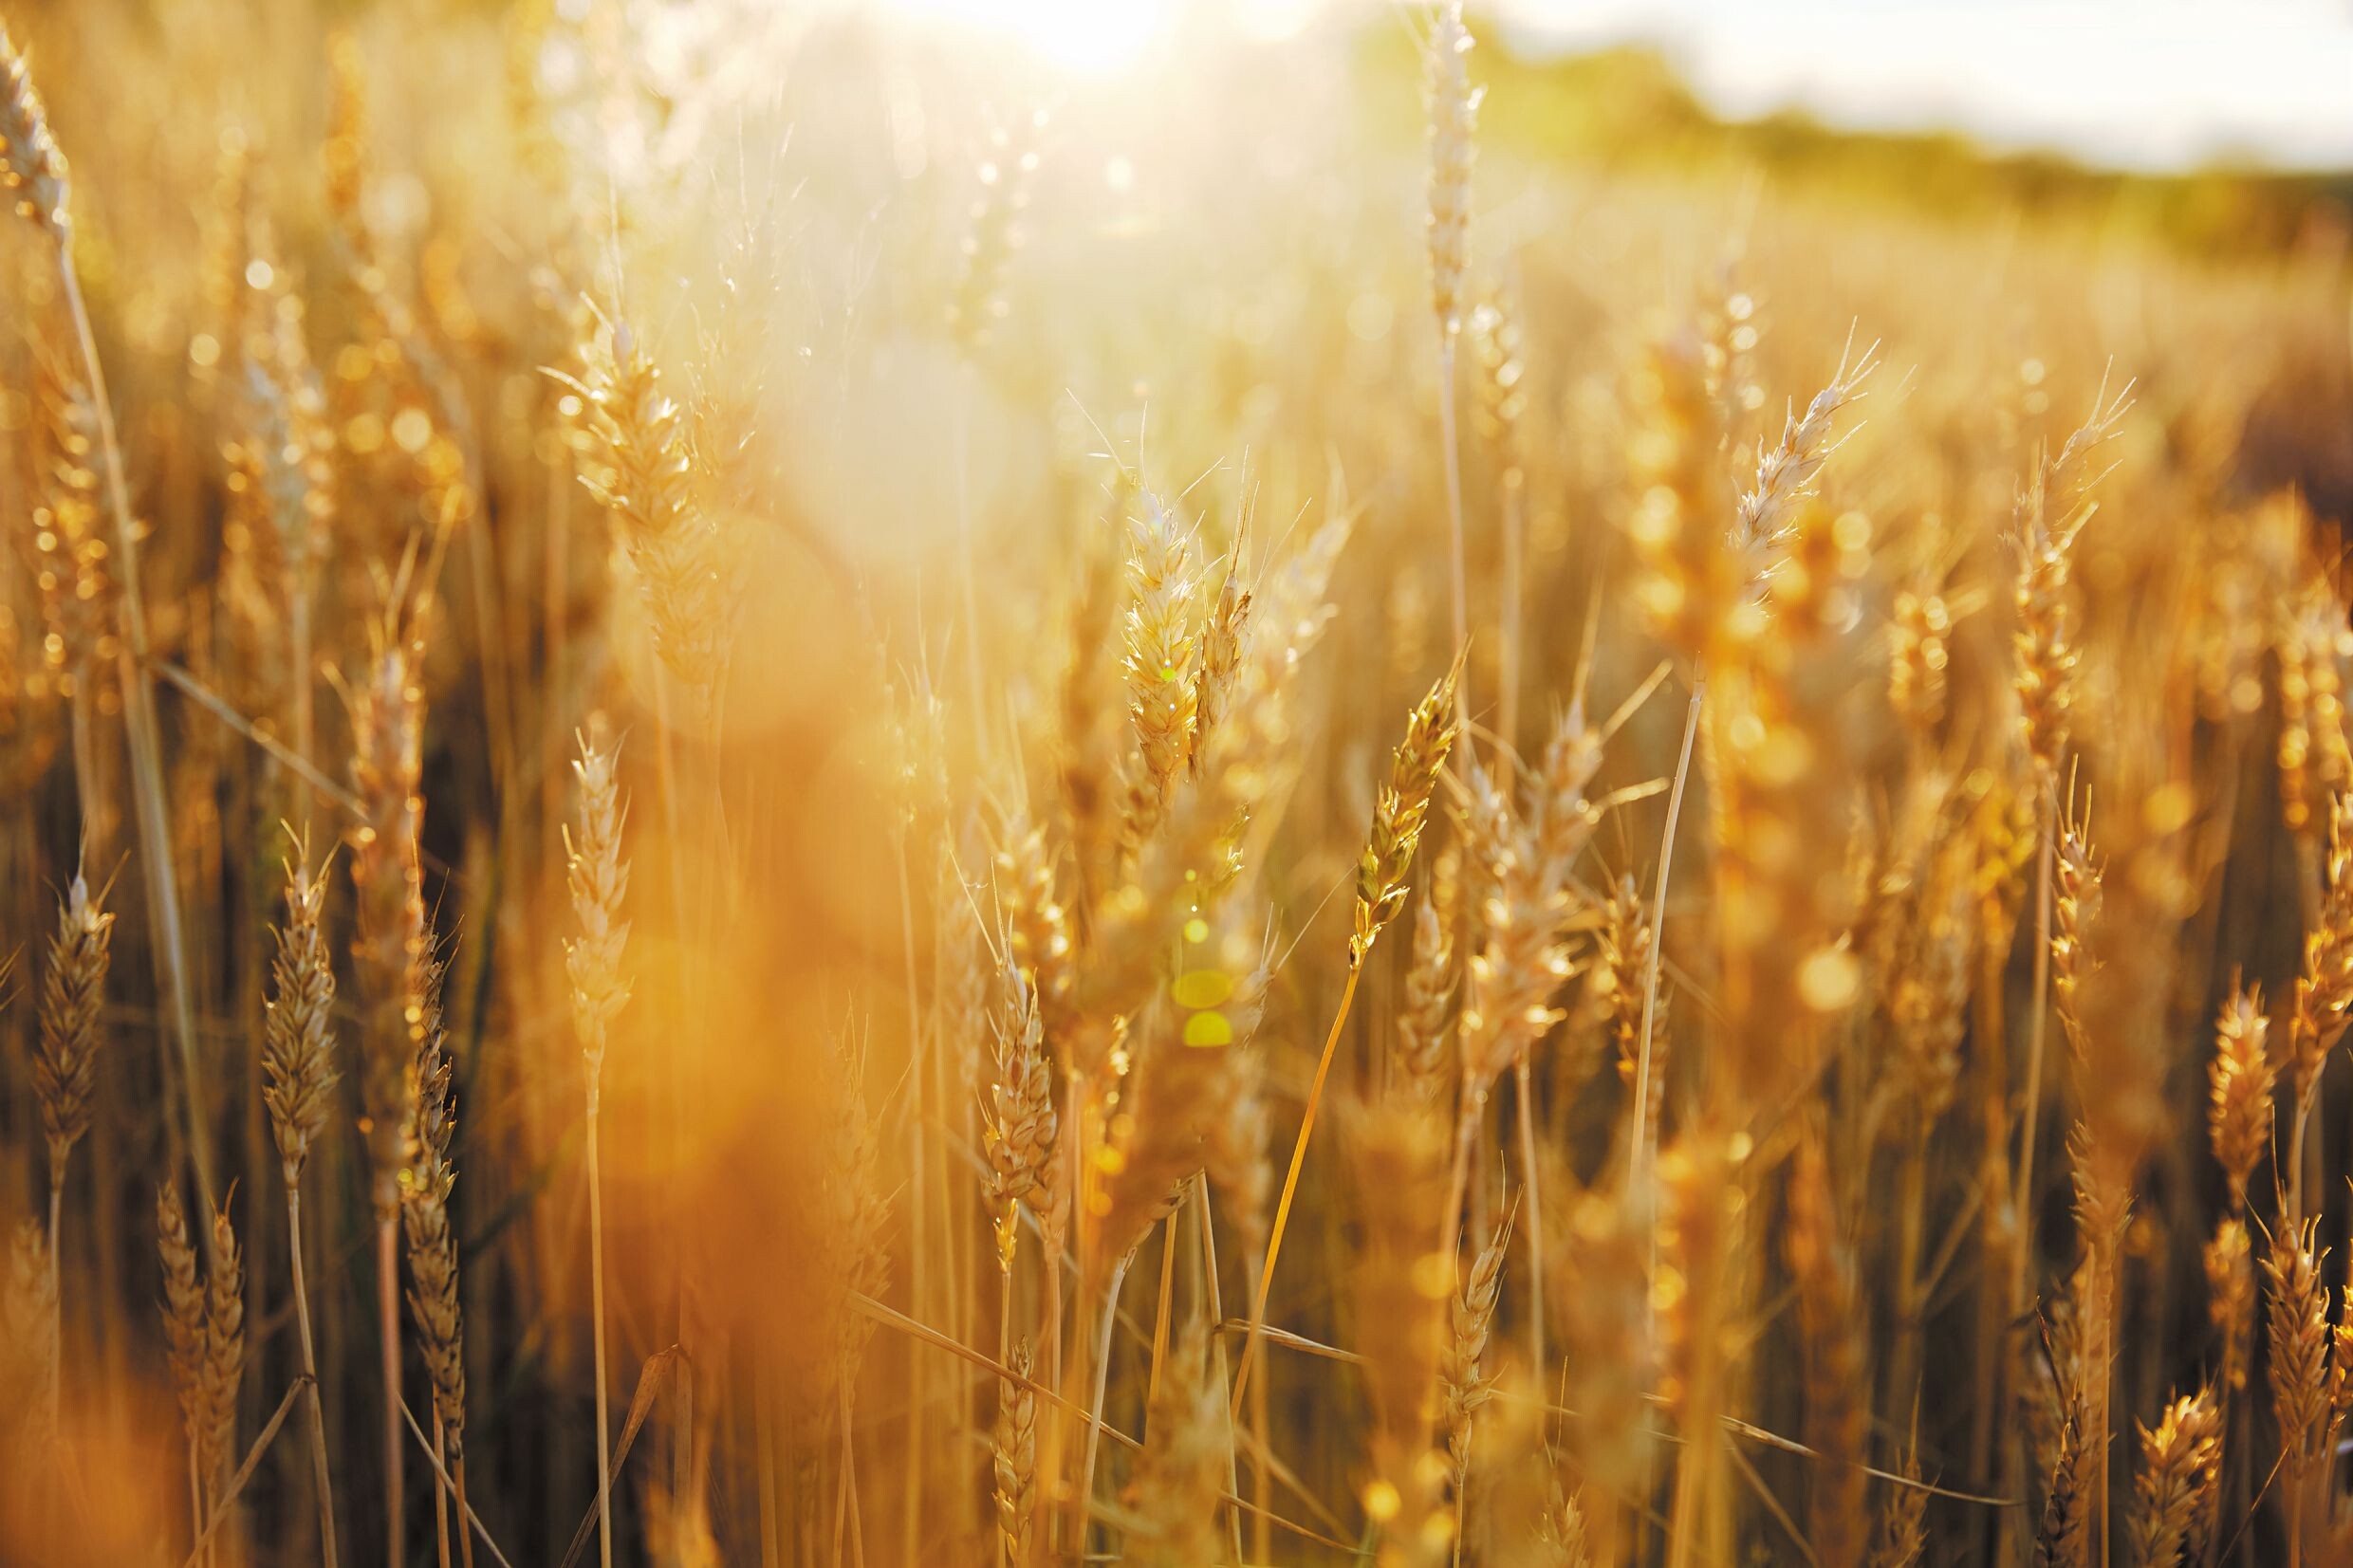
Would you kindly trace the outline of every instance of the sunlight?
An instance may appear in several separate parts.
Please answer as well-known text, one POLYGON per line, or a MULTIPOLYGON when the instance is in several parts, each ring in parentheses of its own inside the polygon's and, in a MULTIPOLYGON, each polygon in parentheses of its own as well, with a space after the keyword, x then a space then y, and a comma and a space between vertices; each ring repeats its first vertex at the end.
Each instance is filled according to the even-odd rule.
POLYGON ((1177 8, 1174 0, 873 0, 877 7, 917 25, 935 23, 1008 37, 1065 73, 1093 77, 1114 75, 1140 62, 1154 46, 1165 42, 1177 8))

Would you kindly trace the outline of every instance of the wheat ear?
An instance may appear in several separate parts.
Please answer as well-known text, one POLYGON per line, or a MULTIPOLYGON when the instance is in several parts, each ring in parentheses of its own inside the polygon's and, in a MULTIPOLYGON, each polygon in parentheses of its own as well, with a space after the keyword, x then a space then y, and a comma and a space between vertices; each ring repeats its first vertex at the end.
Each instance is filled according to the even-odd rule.
POLYGON ((200 1377, 210 1426, 204 1436, 202 1467, 207 1485, 217 1489, 224 1500, 215 1504, 216 1511, 225 1511, 229 1467, 236 1454, 235 1432, 238 1399, 246 1354, 243 1265, 228 1210, 225 1205, 211 1217, 212 1239, 205 1292, 204 1352, 200 1377))
POLYGON ((573 766, 581 795, 578 832, 566 831, 567 884, 580 933, 565 949, 574 1021, 585 1061, 585 1153, 590 1213, 592 1319, 598 1440, 598 1505, 601 1563, 610 1568, 613 1551, 609 1487, 611 1467, 600 1132, 602 1070, 613 1021, 628 1000, 630 987, 623 965, 630 927, 623 914, 630 865, 621 853, 627 808, 619 785, 616 749, 584 733, 573 766))
MULTIPOLYGON (((95 1073, 113 918, 94 898, 83 876, 78 872, 60 905, 58 925, 50 942, 40 1006, 40 1038, 33 1069, 49 1164, 49 1253, 53 1268, 59 1264, 64 1187, 71 1148, 89 1128, 94 1113, 95 1073)), ((59 1288, 51 1293, 52 1337, 61 1361, 48 1388, 53 1402, 62 1396, 62 1269, 59 1288)))
POLYGON ((2130 1559, 2145 1568, 2167 1568, 2196 1558, 2198 1527, 2209 1511, 2219 1478, 2221 1418, 2211 1389, 2170 1400, 2156 1426, 2140 1429, 2143 1467, 2136 1482, 2137 1510, 2131 1526, 2136 1548, 2130 1559))
POLYGON ((2250 985, 2235 987, 2216 1022, 2216 1052, 2210 1068, 2210 1138, 2214 1152, 2226 1175, 2233 1213, 2245 1211, 2249 1183, 2271 1136, 2273 1121, 2272 1099, 2276 1075, 2267 1050, 2269 1026, 2259 987, 2250 985))
POLYGON ((1031 1559, 1036 1489, 1037 1446, 1035 1394, 1026 1382, 1032 1371, 1032 1356, 1027 1337, 1017 1340, 1008 1364, 1020 1381, 1008 1378, 1000 1382, 998 1414, 993 1435, 992 1471, 994 1506, 1003 1556, 1011 1568, 1027 1568, 1031 1559))
POLYGON ((321 1559, 325 1568, 336 1568, 337 1548, 330 1471, 304 1263, 300 1183, 312 1145, 325 1122, 334 1083, 332 1014, 336 987, 322 921, 326 879, 309 866, 307 843, 297 838, 286 873, 286 920, 276 932, 263 1047, 264 1098, 280 1155, 287 1208, 290 1271, 312 1442, 313 1478, 321 1517, 321 1559))
POLYGON ((158 1245, 164 1282, 163 1318, 172 1378, 181 1411, 188 1450, 193 1534, 201 1535, 205 1524, 206 1485, 203 1453, 213 1425, 204 1375, 206 1361, 206 1301, 197 1264, 195 1248, 176 1182, 167 1178, 158 1190, 157 1210, 158 1245))
POLYGON ((1482 1370, 1510 1241, 1513 1211, 1508 1209, 1473 1263, 1451 1301, 1449 1323, 1450 1334, 1440 1373, 1442 1387, 1441 1415, 1450 1467, 1450 1483, 1458 1514, 1466 1508, 1473 1419, 1493 1395, 1493 1380, 1482 1370))
POLYGON ((407 1163, 400 1185, 401 1216, 413 1285, 408 1298, 433 1389, 437 1450, 445 1446, 465 1568, 472 1568, 472 1533, 466 1525, 464 1430, 466 1384, 456 1239, 449 1209, 456 1174, 449 1157, 455 1132, 454 1078, 442 1005, 445 962, 437 951, 429 954, 417 978, 412 1005, 424 1043, 409 1070, 406 1097, 413 1116, 402 1144, 407 1163))

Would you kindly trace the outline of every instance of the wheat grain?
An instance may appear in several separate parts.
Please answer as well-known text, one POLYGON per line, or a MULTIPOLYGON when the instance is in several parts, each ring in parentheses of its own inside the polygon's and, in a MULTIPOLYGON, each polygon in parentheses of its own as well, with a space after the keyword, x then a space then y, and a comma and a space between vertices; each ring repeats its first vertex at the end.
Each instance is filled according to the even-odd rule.
POLYGON ((1166 503, 1147 490, 1139 496, 1139 513, 1130 521, 1127 577, 1129 603, 1124 621, 1124 671, 1136 756, 1128 785, 1126 831, 1130 845, 1139 844, 1158 827, 1177 775, 1192 754, 1196 714, 1194 673, 1199 634, 1195 606, 1201 585, 1192 535, 1166 503))
POLYGON ((263 1045, 264 1097, 287 1189, 297 1188, 314 1142, 326 1122, 335 1081, 333 1016, 336 987, 323 924, 326 882, 309 864, 307 842, 296 838, 286 871, 285 921, 274 932, 271 994, 267 1006, 263 1045))
POLYGON ((1483 90, 1472 87, 1466 63, 1473 42, 1463 23, 1460 0, 1440 0, 1432 18, 1429 35, 1423 46, 1425 90, 1429 117, 1428 237, 1433 304, 1442 335, 1451 341, 1462 324, 1464 278, 1467 269, 1472 169, 1475 155, 1474 132, 1483 90))
MULTIPOLYGON (((993 1436, 992 1471, 997 1529, 1008 1561, 1015 1568, 1025 1568, 1032 1560, 1037 1454, 1035 1395, 1023 1380, 1005 1379, 1000 1381, 998 1411, 993 1436)), ((1029 1344, 1026 1337, 1016 1341, 1009 1364, 1017 1378, 1027 1380, 1034 1370, 1029 1344)))
POLYGON ((2082 996, 2095 961, 2087 950, 2086 936, 2101 917, 2103 867, 2091 847, 2084 820, 2072 813, 2061 823, 2054 852, 2055 888, 2053 906, 2053 933, 2050 940, 2053 1005, 2065 1037, 2081 1064, 2087 1051, 2082 996))
POLYGON ((226 1486, 228 1466, 236 1455, 235 1433, 238 1398, 246 1359, 243 1264, 228 1211, 225 1207, 213 1213, 204 1301, 203 1349, 197 1379, 209 1422, 198 1437, 199 1468, 210 1486, 226 1486))
POLYGON ((1002 978, 1000 1005, 991 1022, 996 1040, 993 1082, 982 1103, 985 1153, 988 1164, 983 1185, 994 1229, 999 1269, 1010 1275, 1019 1234, 1017 1205, 1026 1201, 1041 1208, 1053 1166, 1058 1122, 1050 1067, 1045 1052, 1037 994, 1027 972, 1010 968, 1002 978))
POLYGON ((1457 986, 1454 920, 1447 912, 1451 905, 1439 891, 1454 882, 1454 856, 1440 857, 1428 891, 1416 915, 1411 957, 1399 1007, 1397 1062, 1399 1079, 1417 1097, 1449 1114, 1453 1109, 1453 1004, 1457 986))
POLYGON ((2269 1020, 2263 1010, 2260 988, 2251 985, 2235 987, 2224 1005, 2216 1024, 2216 1052, 2210 1068, 2210 1136, 2214 1154, 2228 1180, 2233 1211, 2244 1212, 2250 1180, 2271 1136, 2274 1073, 2267 1049, 2269 1020))
POLYGON ((2318 1222, 2307 1221, 2278 1233, 2261 1265, 2267 1282, 2270 1390, 2280 1429, 2283 1455, 2291 1476, 2300 1477, 2323 1457, 2327 1428, 2330 1342, 2326 1289, 2320 1271, 2327 1250, 2317 1245, 2318 1222))
POLYGON ((2219 1483, 2220 1424, 2211 1392, 2202 1390, 2169 1401, 2155 1427, 2141 1428, 2143 1468, 2136 1482, 2137 1512, 2133 1527, 2134 1561, 2151 1568, 2171 1568, 2196 1551, 2196 1532, 2211 1503, 2209 1494, 2219 1483))
POLYGON ((1449 1314, 1449 1335, 1440 1373, 1442 1397, 1439 1414, 1451 1467, 1449 1482, 1458 1511, 1464 1504, 1471 1456, 1473 1420, 1494 1394, 1494 1382, 1483 1364, 1500 1290, 1512 1217, 1508 1209, 1452 1297, 1449 1314))
POLYGON ((53 1192, 62 1189, 72 1147, 88 1129, 95 1112, 96 1069, 114 918, 78 872, 60 903, 57 926, 49 943, 40 1007, 40 1042, 33 1064, 53 1192))
POLYGON ((1367 841, 1358 866, 1350 954, 1353 963, 1361 966, 1380 933, 1403 906, 1409 888, 1406 879, 1426 821, 1432 797, 1455 740, 1455 672, 1451 670, 1435 684, 1409 714, 1405 734, 1395 752, 1389 780, 1380 787, 1367 841))
MULTIPOLYGON (((201 1489, 207 1471, 204 1460, 208 1446, 213 1441, 217 1418, 211 1405, 211 1390, 205 1380, 208 1358, 206 1295, 199 1276, 195 1245, 176 1181, 167 1179, 158 1190, 157 1211, 158 1239, 164 1283, 163 1319, 169 1352, 169 1365, 189 1448, 192 1478, 201 1489)), ((201 1527, 204 1505, 200 1492, 196 1503, 197 1525, 201 1527)))
POLYGON ((716 522, 694 494, 696 465, 682 409, 661 386, 659 372, 637 333, 623 321, 605 322, 581 344, 581 375, 564 378, 577 400, 573 438, 588 463, 581 483, 613 519, 653 625, 657 651, 709 712, 722 678, 730 631, 732 567, 716 522))

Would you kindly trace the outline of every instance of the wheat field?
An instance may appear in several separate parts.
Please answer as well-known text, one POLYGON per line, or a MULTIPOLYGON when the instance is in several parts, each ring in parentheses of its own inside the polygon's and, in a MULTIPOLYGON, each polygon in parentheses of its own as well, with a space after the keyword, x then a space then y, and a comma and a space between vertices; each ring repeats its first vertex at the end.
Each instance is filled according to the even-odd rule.
POLYGON ((2169 180, 1699 117, 1641 61, 1547 71, 1447 3, 1365 8, 1272 42, 1199 12, 1143 76, 1090 78, 876 9, 723 0, 0 0, 0 1565, 1337 1565, 1521 1568, 2353 1563, 2353 1070, 2333 1067, 2353 1015, 2352 258, 2342 189, 2256 174, 2169 180))

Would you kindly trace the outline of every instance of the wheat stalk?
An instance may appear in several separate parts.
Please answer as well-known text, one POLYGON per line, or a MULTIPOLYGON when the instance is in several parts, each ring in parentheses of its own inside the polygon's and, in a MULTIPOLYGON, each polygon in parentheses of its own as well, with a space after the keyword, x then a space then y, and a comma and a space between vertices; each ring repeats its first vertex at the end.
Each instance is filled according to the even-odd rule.
POLYGON ((1498 633, 1500 672, 1496 730, 1507 746, 1518 743, 1522 678, 1527 542, 1527 483, 1523 423, 1528 402, 1520 321, 1510 302, 1498 298, 1474 308, 1468 322, 1478 369, 1478 424, 1491 460, 1501 516, 1502 564, 1498 633))
POLYGON ((123 630, 118 661, 156 965, 169 999, 184 1094, 184 1120, 170 1124, 187 1142, 201 1194, 209 1202, 213 1191, 188 963, 165 796, 160 729, 155 710, 148 634, 139 569, 138 538, 120 451, 95 337, 73 257, 67 164, 48 128, 46 113, 23 54, 0 27, 0 187, 16 194, 15 210, 40 229, 53 249, 62 293, 74 329, 112 521, 112 546, 123 630))
POLYGON ((1267 1301, 1324 1088, 1366 957, 1380 932, 1403 903, 1408 874, 1426 821, 1430 800, 1458 731, 1458 665, 1440 678, 1409 714, 1406 733, 1394 753, 1388 783, 1379 795, 1367 844, 1359 861, 1349 958, 1342 997, 1320 1057, 1278 1202, 1253 1299, 1251 1328, 1235 1374, 1232 1409, 1238 1412, 1261 1342, 1267 1301))
POLYGON ((1460 0, 1438 0, 1422 47, 1428 123, 1428 246, 1433 306, 1437 329, 1440 445, 1450 539, 1452 638, 1456 649, 1467 649, 1471 633, 1468 608, 1467 565, 1456 407, 1456 346, 1462 323, 1476 114, 1483 92, 1471 86, 1466 61, 1473 42, 1463 24, 1460 0))
POLYGON ((1856 1327, 1857 1295, 1851 1257, 1840 1233, 1825 1153, 1818 1132, 1802 1135, 1789 1172, 1784 1248, 1797 1290, 1806 1399, 1805 1440, 1819 1463, 1809 1494, 1808 1541, 1824 1568, 1862 1563, 1867 1521, 1863 1469, 1868 1411, 1859 1396, 1869 1386, 1856 1327))
POLYGON ((1382 1561, 1428 1566, 1442 1561, 1454 1537, 1454 1522, 1441 1498, 1446 1463, 1431 1447, 1437 1424, 1440 1376, 1449 1339, 1446 1308, 1453 1273, 1450 1259, 1437 1250, 1446 1218, 1446 1129, 1430 1109, 1395 1096, 1348 1116, 1347 1140, 1363 1230, 1353 1279, 1356 1334, 1372 1416, 1369 1480, 1361 1494, 1365 1515, 1383 1541, 1382 1561))
POLYGON ((431 956, 423 898, 420 848, 423 695, 417 673, 421 629, 407 622, 396 606, 370 623, 368 659, 361 678, 344 690, 352 729, 351 781, 363 817, 347 834, 356 907, 353 956, 361 1009, 361 1077, 376 1237, 383 1449, 388 1552, 399 1561, 406 1530, 400 1505, 405 1443, 401 1435, 398 1256, 401 1178, 408 1166, 404 1145, 414 1116, 414 1072, 427 1042, 419 1000, 431 956))

